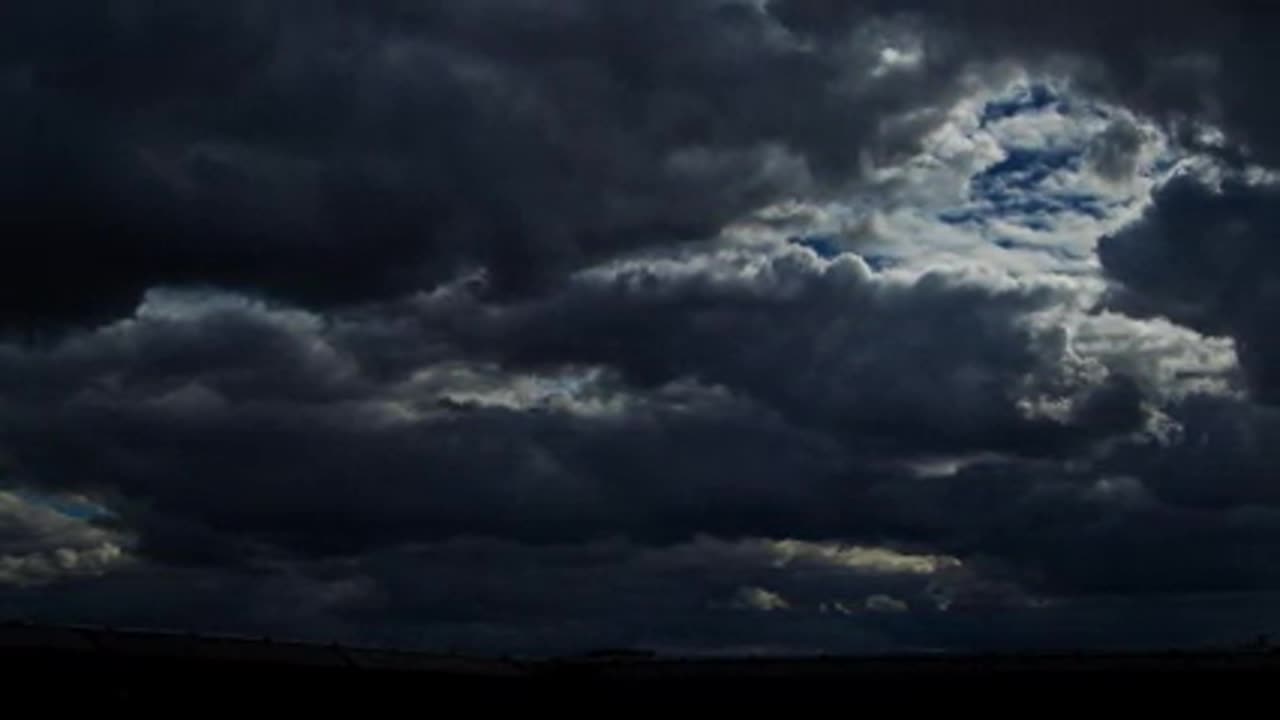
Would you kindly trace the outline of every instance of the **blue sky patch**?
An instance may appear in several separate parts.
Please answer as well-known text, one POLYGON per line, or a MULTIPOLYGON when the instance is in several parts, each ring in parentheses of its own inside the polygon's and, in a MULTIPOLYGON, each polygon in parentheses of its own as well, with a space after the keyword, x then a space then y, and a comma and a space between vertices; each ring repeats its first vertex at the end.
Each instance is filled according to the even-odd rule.
POLYGON ((1036 83, 1029 86, 1021 87, 1013 94, 990 101, 985 104, 980 117, 980 126, 986 128, 989 124, 1025 113, 1042 111, 1055 106, 1062 113, 1069 109, 1063 100, 1046 84, 1036 83))
POLYGON ((1032 190, 1056 172, 1078 168, 1083 159, 1083 152, 1078 149, 1033 150, 1025 149, 1014 149, 1009 151, 1007 157, 973 176, 971 183, 971 190, 976 199, 989 199, 993 193, 1015 190, 1032 190))
POLYGON ((63 496, 50 495, 27 490, 13 493, 25 502, 47 508, 67 517, 85 521, 102 519, 112 517, 113 513, 100 505, 87 501, 70 498, 63 496))
POLYGON ((835 237, 830 235, 811 235, 791 238, 790 243, 808 248, 824 259, 831 259, 843 254, 844 250, 840 246, 835 237))
POLYGON ((959 208, 955 209, 949 209, 941 212, 936 215, 936 219, 944 224, 956 226, 980 224, 985 220, 985 216, 981 211, 971 208, 959 208))

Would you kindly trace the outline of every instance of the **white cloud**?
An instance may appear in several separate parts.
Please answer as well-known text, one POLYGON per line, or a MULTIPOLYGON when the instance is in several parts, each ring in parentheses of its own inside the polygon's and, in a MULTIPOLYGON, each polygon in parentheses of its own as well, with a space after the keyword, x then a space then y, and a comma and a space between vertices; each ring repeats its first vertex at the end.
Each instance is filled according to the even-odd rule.
POLYGON ((791 609, 790 603, 780 595, 764 588, 756 587, 743 587, 738 589, 730 603, 730 607, 734 609, 767 612, 783 611, 791 609))
POLYGON ((958 558, 947 555, 913 554, 882 547, 809 542, 791 539, 762 541, 777 567, 785 567, 794 564, 809 563, 837 567, 869 575, 931 575, 960 568, 963 564, 958 558))
POLYGON ((880 50, 877 63, 870 72, 871 76, 877 78, 898 72, 910 71, 919 67, 924 60, 924 49, 918 46, 903 48, 887 46, 880 50))
POLYGON ((1209 337, 1161 318, 1139 319, 1105 311, 1099 314, 1080 314, 1071 319, 1071 346, 1074 354, 1085 362, 1103 366, 1112 372, 1122 372, 1144 383, 1148 393, 1163 399, 1178 399, 1194 393, 1233 395, 1242 393, 1234 341, 1227 337, 1209 337))

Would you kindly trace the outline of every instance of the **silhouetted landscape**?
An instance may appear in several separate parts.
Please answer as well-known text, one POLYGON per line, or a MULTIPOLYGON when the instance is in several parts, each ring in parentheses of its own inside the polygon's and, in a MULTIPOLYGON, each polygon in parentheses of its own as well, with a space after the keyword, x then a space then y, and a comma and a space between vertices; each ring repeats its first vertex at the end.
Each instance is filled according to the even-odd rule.
POLYGON ((1268 648, 1147 653, 1039 653, 927 656, 678 658, 627 649, 556 658, 491 658, 169 633, 10 624, 0 628, 0 669, 11 687, 37 693, 54 688, 49 705, 89 701, 144 705, 176 703, 281 703, 303 708, 337 701, 367 703, 380 707, 416 698, 467 702, 476 707, 523 702, 626 698, 629 704, 694 700, 713 701, 725 707, 749 706, 752 702, 801 699, 805 702, 858 698, 858 702, 891 702, 902 705, 941 705, 989 693, 1077 693, 1059 697, 1062 703, 1114 694, 1122 702, 1138 701, 1145 692, 1160 691, 1162 700, 1270 690, 1280 677, 1280 651, 1268 648), (56 688, 74 687, 70 694, 56 688))

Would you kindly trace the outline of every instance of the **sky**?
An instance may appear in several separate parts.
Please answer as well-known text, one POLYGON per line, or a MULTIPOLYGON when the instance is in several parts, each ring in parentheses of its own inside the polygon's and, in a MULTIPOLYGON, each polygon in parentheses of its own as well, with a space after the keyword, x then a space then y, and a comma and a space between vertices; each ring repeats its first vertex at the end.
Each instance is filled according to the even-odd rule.
POLYGON ((1056 3, 914 0, 382 0, 310 2, 14 0, 0 13, 0 618, 231 633, 485 653, 553 654, 626 646, 677 654, 958 652, 1234 645, 1280 628, 1280 335, 1271 330, 1280 302, 1280 103, 1273 92, 1280 11, 1218 0, 1056 3))

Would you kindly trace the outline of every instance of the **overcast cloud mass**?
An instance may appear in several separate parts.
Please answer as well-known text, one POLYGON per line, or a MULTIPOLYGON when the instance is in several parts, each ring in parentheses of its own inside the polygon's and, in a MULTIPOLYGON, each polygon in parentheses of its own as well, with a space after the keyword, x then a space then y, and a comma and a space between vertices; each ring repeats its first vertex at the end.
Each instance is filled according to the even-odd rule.
POLYGON ((486 652, 555 653, 628 645, 672 652, 864 652, 1233 644, 1280 628, 1280 248, 1280 102, 1272 92, 1280 15, 1225 1, 1024 3, 849 0, 366 0, 362 2, 17 2, 0 14, 0 617, 229 632, 486 652))

